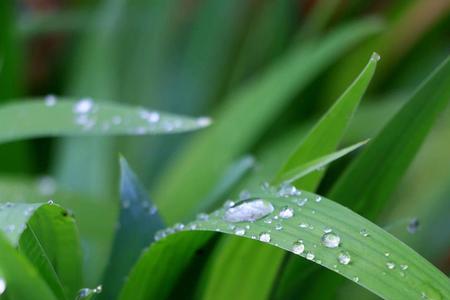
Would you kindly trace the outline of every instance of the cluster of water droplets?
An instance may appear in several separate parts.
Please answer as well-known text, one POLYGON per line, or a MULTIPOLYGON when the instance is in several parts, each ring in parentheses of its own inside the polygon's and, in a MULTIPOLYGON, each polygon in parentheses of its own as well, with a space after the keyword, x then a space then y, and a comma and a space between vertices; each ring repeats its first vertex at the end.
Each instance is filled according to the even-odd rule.
POLYGON ((96 294, 100 294, 102 291, 102 285, 100 285, 92 289, 90 288, 84 288, 79 291, 77 296, 76 299, 76 300, 80 300, 85 299, 92 296, 96 294))

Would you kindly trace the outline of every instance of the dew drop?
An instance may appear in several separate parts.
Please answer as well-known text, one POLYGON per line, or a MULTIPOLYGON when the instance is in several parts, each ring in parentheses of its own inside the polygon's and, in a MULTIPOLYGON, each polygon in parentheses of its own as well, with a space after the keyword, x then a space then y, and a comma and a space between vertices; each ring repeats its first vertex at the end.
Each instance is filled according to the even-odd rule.
POLYGON ((341 240, 339 236, 336 234, 332 232, 328 232, 323 235, 321 239, 322 243, 325 247, 331 248, 335 248, 339 246, 341 240))
POLYGON ((395 264, 392 262, 387 262, 386 264, 387 268, 391 270, 395 268, 395 264))
POLYGON ((235 202, 231 200, 228 200, 224 202, 223 207, 226 208, 230 208, 234 206, 235 204, 235 202))
POLYGON ((55 105, 56 105, 57 99, 55 95, 50 94, 50 95, 45 96, 45 97, 44 101, 46 106, 51 107, 55 105))
POLYGON ((307 203, 308 199, 306 198, 298 198, 300 199, 296 199, 295 202, 298 206, 302 207, 303 206, 307 203))
POLYGON ((268 215, 273 212, 274 208, 270 202, 262 199, 256 199, 239 203, 233 207, 229 208, 225 211, 223 219, 228 222, 252 222, 260 219, 268 215))
POLYGON ((318 203, 321 202, 322 198, 323 197, 318 196, 315 201, 318 203))
POLYGON ((49 205, 53 205, 54 203, 54 201, 52 200, 48 200, 47 203, 49 205))
POLYGON ((301 228, 308 228, 309 225, 306 223, 300 223, 299 226, 301 228))
POLYGON ((259 240, 263 242, 266 242, 267 243, 271 241, 271 237, 269 233, 265 232, 261 233, 259 236, 259 240))
POLYGON ((306 259, 311 260, 313 260, 315 257, 315 255, 311 252, 308 251, 306 254, 306 259))
POLYGON ((296 189, 297 188, 292 185, 287 183, 281 185, 278 191, 278 195, 281 197, 286 197, 297 196, 301 194, 301 192, 296 189))
POLYGON ((363 229, 360 230, 360 234, 365 237, 368 237, 369 235, 368 231, 367 230, 363 228, 363 229))
POLYGON ((343 251, 338 254, 338 261, 340 264, 347 265, 351 262, 351 257, 347 251, 343 251))
POLYGON ((384 254, 387 258, 388 256, 389 258, 390 254, 389 252, 385 252, 384 254))
POLYGON ((359 278, 360 277, 356 276, 354 278, 353 276, 353 281, 357 283, 359 282, 359 278))
POLYGON ((417 218, 413 218, 409 223, 407 226, 407 231, 411 234, 415 234, 419 228, 420 224, 419 220, 417 218))
POLYGON ((196 219, 199 221, 207 221, 209 219, 209 215, 205 213, 199 213, 198 215, 197 213, 196 219))
POLYGON ((290 218, 294 216, 294 210, 292 208, 285 206, 287 207, 281 208, 283 209, 279 212, 279 216, 284 219, 286 219, 290 218))
POLYGON ((292 252, 298 255, 303 253, 305 248, 304 244, 300 241, 296 241, 296 243, 295 241, 292 248, 292 252))
POLYGON ((283 226, 280 224, 276 224, 275 229, 279 231, 282 230, 283 230, 283 226))
POLYGON ((324 230, 324 233, 328 233, 332 232, 332 229, 330 228, 324 228, 323 232, 324 230))
POLYGON ((243 236, 245 234, 246 230, 243 228, 239 228, 239 227, 235 229, 234 232, 235 234, 239 236, 243 236))
POLYGON ((379 54, 375 52, 371 55, 371 60, 378 62, 381 58, 379 54))
POLYGON ((88 98, 85 98, 78 101, 74 106, 73 111, 78 114, 82 114, 87 113, 91 111, 93 107, 93 103, 92 99, 88 98))
POLYGON ((408 269, 408 265, 404 264, 401 264, 400 266, 401 270, 407 270, 408 269))

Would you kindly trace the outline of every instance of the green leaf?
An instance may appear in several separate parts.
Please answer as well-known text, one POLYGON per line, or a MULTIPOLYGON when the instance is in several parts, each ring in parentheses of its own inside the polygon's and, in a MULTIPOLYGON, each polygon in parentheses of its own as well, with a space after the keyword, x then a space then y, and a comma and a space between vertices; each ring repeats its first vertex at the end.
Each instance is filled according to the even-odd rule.
POLYGON ((418 89, 412 97, 372 141, 368 145, 358 158, 354 161, 335 185, 330 195, 341 203, 372 219, 376 217, 387 201, 421 146, 425 138, 439 115, 445 108, 450 100, 450 56, 440 65, 418 89))
POLYGON ((368 140, 353 145, 332 153, 325 155, 299 166, 295 167, 279 176, 277 181, 274 182, 279 184, 283 182, 291 183, 315 171, 321 170, 330 163, 342 157, 366 144, 368 140))
MULTIPOLYGON (((376 225, 337 203, 315 194, 303 191, 271 187, 262 192, 258 191, 251 193, 249 200, 238 202, 232 209, 222 208, 212 213, 206 218, 185 225, 184 231, 194 230, 220 232, 259 240, 288 251, 295 253, 329 269, 353 281, 385 299, 414 299, 426 296, 432 298, 443 299, 450 296, 450 285, 447 277, 412 249, 376 225), (246 209, 239 206, 244 203, 251 206, 261 200, 265 209, 259 209, 259 218, 252 214, 246 214, 246 209), (326 234, 334 235, 334 239, 325 239, 326 234), (245 217, 251 216, 257 220, 251 221, 245 217), (292 216, 285 213, 287 209, 291 210, 292 216)), ((193 238, 192 233, 183 233, 171 235, 152 245, 143 255, 134 268, 124 288, 121 299, 148 299, 158 291, 168 288, 154 285, 153 280, 160 282, 166 280, 154 274, 159 269, 160 274, 174 276, 173 270, 167 270, 158 262, 167 261, 175 256, 181 261, 188 255, 183 255, 178 246, 183 247, 180 240, 193 238), (141 277, 144 273, 148 274, 146 278, 141 277)), ((173 227, 158 235, 162 236, 174 231, 173 227)), ((272 262, 269 258, 265 264, 268 269, 272 262)), ((157 295, 162 298, 166 294, 162 293, 157 295)))
MULTIPOLYGON (((297 175, 303 170, 309 171, 316 168, 315 164, 321 163, 322 155, 328 154, 336 148, 344 133, 374 73, 378 59, 377 54, 373 54, 367 65, 361 73, 330 109, 311 130, 290 157, 285 165, 280 171, 274 181, 279 182, 297 175)), ((234 290, 244 283, 248 294, 255 293, 250 297, 261 298, 268 296, 273 284, 277 281, 279 269, 274 268, 263 273, 259 272, 254 273, 253 268, 258 269, 266 264, 266 261, 270 259, 274 265, 281 265, 283 258, 283 253, 275 251, 269 248, 262 248, 257 245, 253 245, 248 247, 246 252, 240 254, 250 267, 239 265, 227 265, 227 272, 233 274, 228 281, 220 285, 215 284, 220 280, 223 270, 220 264, 213 261, 209 267, 214 268, 208 272, 212 275, 205 279, 208 283, 206 285, 205 298, 214 289, 217 298, 226 298, 229 290, 234 290), (273 283, 262 286, 258 283, 265 279, 273 283), (246 277, 245 281, 236 279, 241 275, 246 277)), ((295 181, 295 185, 312 190, 316 188, 323 174, 322 170, 310 174, 295 181)), ((239 247, 239 240, 229 239, 229 249, 222 247, 215 251, 223 251, 228 254, 228 258, 223 260, 232 259, 233 255, 232 249, 239 247)), ((214 254, 222 259, 227 254, 214 254)))
POLYGON ((42 278, 26 258, 18 253, 11 244, 10 240, 0 233, 0 280, 4 280, 6 287, 5 295, 8 300, 30 300, 39 299, 58 300, 42 278))
POLYGON ((115 238, 110 257, 108 267, 106 268, 103 283, 103 290, 98 298, 103 299, 115 299, 121 288, 124 280, 132 267, 135 263, 143 249, 152 243, 155 232, 165 227, 163 222, 159 216, 156 208, 150 200, 145 189, 131 169, 125 159, 121 156, 120 160, 121 174, 120 188, 121 200, 121 208, 118 226, 115 234, 115 238))
POLYGON ((82 282, 82 272, 81 268, 82 264, 80 244, 78 237, 78 232, 73 219, 66 210, 56 205, 50 204, 42 204, 6 203, 2 205, 0 212, 0 227, 4 229, 6 235, 13 247, 18 247, 20 253, 27 257, 50 287, 56 296, 60 299, 73 299, 81 286, 82 282))
POLYGON ((14 178, 0 177, 0 202, 26 203, 36 203, 45 202, 52 198, 60 205, 72 211, 77 217, 77 223, 84 252, 83 266, 84 272, 84 283, 88 286, 95 286, 99 284, 101 276, 107 262, 108 257, 113 238, 113 231, 114 225, 117 219, 117 207, 112 199, 93 199, 77 192, 64 190, 50 177, 42 177, 35 180, 24 178, 14 178), (102 222, 98 222, 99 211, 101 212, 102 222))
POLYGON ((132 135, 176 133, 199 129, 210 123, 209 119, 205 118, 194 119, 175 115, 146 110, 123 105, 103 103, 99 104, 87 99, 76 102, 65 99, 54 102, 48 101, 26 101, 0 106, 0 119, 2 123, 0 130, 0 143, 29 138, 47 136, 62 136, 72 135, 76 136, 99 135, 132 135))
POLYGON ((353 45, 379 29, 379 24, 372 21, 360 21, 341 28, 328 35, 321 41, 307 42, 295 47, 280 60, 244 88, 231 95, 220 109, 214 126, 207 132, 193 140, 172 163, 160 179, 156 192, 156 198, 162 214, 168 221, 173 222, 194 214, 200 200, 204 198, 210 191, 210 187, 215 185, 226 168, 240 155, 253 145, 293 98, 295 94, 303 89, 322 71, 353 45), (184 202, 179 201, 179 194, 183 195, 184 202), (215 163, 206 163, 207 158, 215 163))

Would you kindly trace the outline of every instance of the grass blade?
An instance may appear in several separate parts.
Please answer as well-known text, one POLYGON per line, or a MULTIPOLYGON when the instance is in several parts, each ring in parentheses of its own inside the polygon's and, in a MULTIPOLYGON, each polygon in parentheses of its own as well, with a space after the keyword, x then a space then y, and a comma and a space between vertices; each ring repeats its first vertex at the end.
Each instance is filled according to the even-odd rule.
POLYGON ((139 256, 143 249, 153 241, 153 237, 156 232, 164 227, 163 222, 159 216, 155 207, 150 200, 145 189, 139 181, 129 166, 125 159, 120 157, 121 175, 120 189, 121 197, 121 209, 118 226, 116 232, 108 267, 106 269, 103 284, 104 286, 103 291, 98 298, 103 299, 115 299, 120 290, 124 280, 139 256))
POLYGON ((78 136, 97 135, 134 135, 178 133, 202 128, 210 123, 209 119, 203 118, 195 119, 184 117, 122 105, 105 103, 97 104, 88 100, 81 100, 77 102, 65 100, 54 102, 48 101, 27 101, 6 105, 0 107, 0 119, 2 123, 0 130, 0 143, 34 137, 72 135, 78 136))
POLYGON ((222 170, 227 168, 235 159, 249 148, 262 134, 269 125, 281 112, 295 94, 301 90, 309 83, 326 67, 334 61, 354 44, 379 29, 378 23, 364 21, 357 23, 353 23, 330 34, 320 44, 315 42, 303 44, 293 49, 281 60, 243 89, 229 97, 217 116, 215 125, 207 132, 197 138, 182 151, 183 155, 175 159, 161 178, 156 193, 160 210, 169 222, 173 222, 194 214, 198 204, 199 199, 203 199, 209 192, 209 188, 219 180, 222 170), (204 162, 206 157, 214 161, 213 165, 204 162), (184 202, 178 201, 180 193, 184 197, 184 202), (196 169, 195 173, 188 171, 196 169))
MULTIPOLYGON (((400 241, 374 224, 337 203, 312 193, 290 189, 271 189, 263 191, 255 191, 246 202, 251 205, 255 199, 263 199, 264 207, 272 206, 274 211, 260 210, 259 218, 251 219, 246 218, 245 208, 239 207, 242 202, 234 205, 234 213, 228 208, 219 209, 201 220, 190 223, 184 227, 183 231, 202 230, 225 233, 262 241, 269 244, 294 253, 325 267, 353 281, 385 299, 413 299, 421 297, 436 297, 445 298, 450 296, 450 287, 448 278, 422 257, 400 241), (325 239, 326 234, 334 234, 334 239, 325 239), (287 207, 292 214, 286 214, 287 207), (281 230, 276 229, 279 225, 283 226, 281 230), (339 236, 339 242, 335 241, 339 236)), ((143 255, 132 272, 122 294, 120 299, 147 299, 156 292, 142 281, 146 278, 140 278, 144 271, 151 275, 159 269, 165 269, 161 263, 180 251, 176 244, 178 240, 189 237, 184 232, 171 235, 152 245, 143 255)), ((160 238, 174 231, 173 227, 160 234, 160 238)), ((156 277, 148 283, 154 288, 153 280, 161 282, 165 279, 156 277)), ((272 263, 266 260, 266 264, 272 263)))

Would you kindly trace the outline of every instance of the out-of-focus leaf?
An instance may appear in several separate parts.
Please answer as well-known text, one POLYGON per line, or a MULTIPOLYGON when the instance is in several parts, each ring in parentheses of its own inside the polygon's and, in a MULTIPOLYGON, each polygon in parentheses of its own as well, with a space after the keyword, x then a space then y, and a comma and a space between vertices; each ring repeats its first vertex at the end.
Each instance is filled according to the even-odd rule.
POLYGON ((152 243, 155 232, 165 227, 163 222, 159 216, 156 208, 150 200, 145 189, 131 169, 125 159, 121 156, 120 160, 121 172, 120 190, 121 198, 121 210, 111 254, 108 266, 106 269, 103 282, 103 290, 99 298, 102 299, 115 299, 117 296, 128 273, 138 258, 143 249, 152 243))
POLYGON ((116 104, 101 103, 97 104, 90 100, 70 101, 62 100, 57 102, 35 101, 28 101, 4 105, 0 109, 0 119, 2 123, 0 130, 0 143, 27 138, 47 136, 81 135, 134 135, 175 133, 198 129, 207 126, 210 121, 204 118, 196 119, 184 117, 116 104))
POLYGON ((6 203, 2 205, 0 212, 0 227, 5 229, 6 236, 10 241, 12 245, 18 247, 20 253, 27 257, 39 272, 42 277, 47 283, 54 293, 60 299, 73 299, 81 286, 82 282, 82 266, 81 252, 78 234, 73 218, 69 215, 67 211, 56 205, 48 204, 42 204, 6 203))
POLYGON ((379 23, 361 21, 346 26, 335 31, 319 42, 314 42, 303 44, 294 48, 279 61, 250 84, 229 97, 224 106, 220 108, 216 123, 209 131, 195 139, 186 147, 162 176, 157 187, 156 193, 162 215, 166 217, 168 221, 175 221, 193 215, 200 199, 204 198, 217 181, 224 169, 239 155, 254 143, 271 122, 277 117, 294 95, 314 79, 322 70, 336 59, 345 51, 362 39, 379 29, 379 23), (183 195, 184 202, 179 201, 179 195, 183 195), (215 162, 207 163, 206 158, 215 162))

